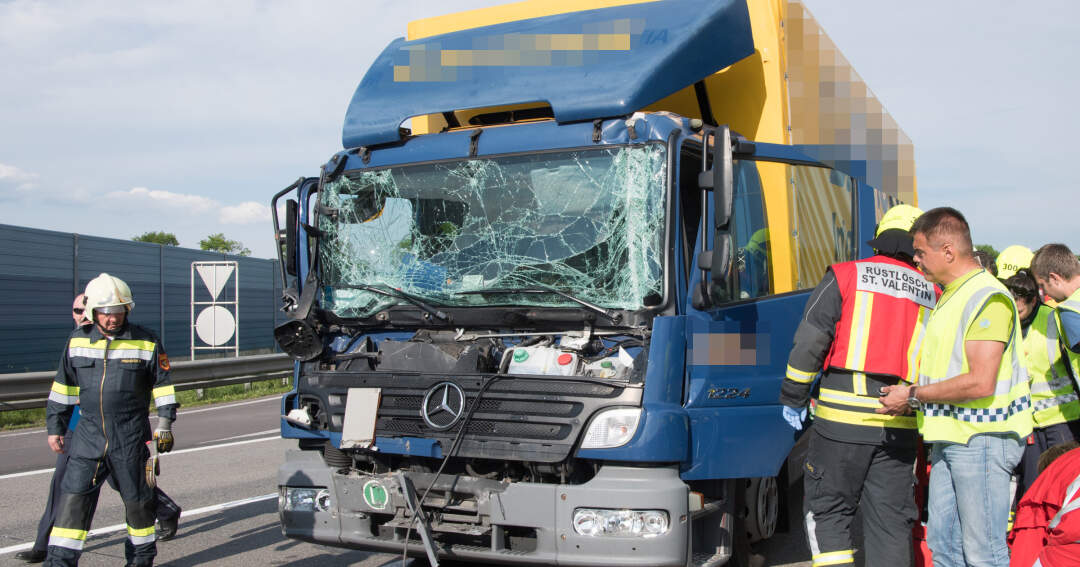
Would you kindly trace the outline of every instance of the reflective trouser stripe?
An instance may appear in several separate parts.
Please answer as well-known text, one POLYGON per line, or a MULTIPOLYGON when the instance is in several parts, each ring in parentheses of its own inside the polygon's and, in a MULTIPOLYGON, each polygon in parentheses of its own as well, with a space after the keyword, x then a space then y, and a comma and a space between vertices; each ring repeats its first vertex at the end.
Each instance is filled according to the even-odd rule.
POLYGON ((148 543, 156 540, 155 533, 155 527, 152 525, 146 528, 134 528, 127 524, 127 531, 132 542, 132 543, 136 545, 144 543, 148 543))
MULTIPOLYGON (((133 545, 138 545, 156 542, 156 534, 152 525, 149 529, 149 535, 135 535, 130 527, 128 528, 129 534, 129 539, 133 545)), ((142 532, 146 530, 134 530, 142 532)))
POLYGON ((153 534, 148 536, 129 536, 129 539, 133 545, 139 545, 156 542, 156 535, 153 534))
POLYGON ((49 546, 61 547, 81 552, 84 546, 85 540, 65 538, 53 535, 50 535, 48 542, 49 546))
POLYGON ((78 551, 82 551, 88 531, 75 529, 57 527, 53 527, 50 533, 49 542, 50 546, 62 547, 78 551))
POLYGON ((812 556, 812 563, 813 567, 854 563, 854 557, 853 550, 850 549, 817 554, 812 556))

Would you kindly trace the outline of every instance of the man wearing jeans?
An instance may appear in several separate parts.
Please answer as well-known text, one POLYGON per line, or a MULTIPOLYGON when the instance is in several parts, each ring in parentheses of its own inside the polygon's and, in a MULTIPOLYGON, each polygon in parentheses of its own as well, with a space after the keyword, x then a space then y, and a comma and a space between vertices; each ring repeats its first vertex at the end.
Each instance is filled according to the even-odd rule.
POLYGON ((932 449, 927 540, 936 566, 1009 566, 1006 536, 1010 504, 1010 477, 1022 455, 1022 440, 1032 432, 1032 414, 1027 375, 1022 359, 1019 316, 1007 288, 981 267, 973 255, 970 230, 964 217, 955 209, 944 207, 928 211, 911 226, 915 259, 929 278, 945 287, 928 321, 917 386, 893 386, 885 388, 880 413, 900 414, 908 407, 917 407, 919 430, 932 449))

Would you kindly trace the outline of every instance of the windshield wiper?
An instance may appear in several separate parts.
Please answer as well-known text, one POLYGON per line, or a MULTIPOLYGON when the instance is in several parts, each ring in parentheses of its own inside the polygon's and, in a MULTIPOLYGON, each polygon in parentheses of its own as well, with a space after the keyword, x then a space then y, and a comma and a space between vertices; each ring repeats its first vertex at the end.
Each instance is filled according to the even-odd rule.
POLYGON ((534 287, 514 288, 495 288, 457 292, 455 295, 505 294, 512 294, 516 293, 529 294, 554 294, 562 297, 579 304, 588 309, 606 317, 614 323, 619 323, 622 318, 622 314, 583 300, 563 291, 539 286, 534 287))
POLYGON ((414 305, 437 319, 448 322, 450 321, 450 316, 427 303, 423 300, 417 297, 385 284, 374 285, 360 284, 337 284, 330 286, 335 288, 354 289, 363 290, 386 296, 404 300, 414 305))

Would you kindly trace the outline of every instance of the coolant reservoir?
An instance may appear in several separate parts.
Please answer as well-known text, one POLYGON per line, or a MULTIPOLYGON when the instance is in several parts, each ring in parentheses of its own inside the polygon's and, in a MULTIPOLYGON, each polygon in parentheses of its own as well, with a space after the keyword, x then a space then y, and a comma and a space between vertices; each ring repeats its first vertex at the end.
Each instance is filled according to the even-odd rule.
POLYGON ((583 370, 586 376, 601 378, 614 378, 623 379, 633 369, 633 358, 620 347, 618 355, 609 357, 585 364, 583 370))
POLYGON ((508 368, 508 374, 523 374, 546 375, 569 376, 577 374, 580 362, 577 354, 562 351, 558 349, 544 346, 515 347, 511 354, 511 361, 508 368))

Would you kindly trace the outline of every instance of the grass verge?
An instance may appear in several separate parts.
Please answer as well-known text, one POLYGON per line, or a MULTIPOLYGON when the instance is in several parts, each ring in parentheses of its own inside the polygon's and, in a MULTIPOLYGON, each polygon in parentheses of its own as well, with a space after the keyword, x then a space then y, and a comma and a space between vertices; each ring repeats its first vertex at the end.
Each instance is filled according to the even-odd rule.
MULTIPOLYGON (((199 397, 196 390, 189 390, 177 392, 177 398, 182 408, 249 399, 287 392, 292 388, 290 382, 283 385, 281 378, 250 383, 246 389, 244 384, 237 384, 203 389, 203 396, 199 397)), ((45 408, 35 408, 35 409, 13 410, 0 412, 0 430, 10 430, 45 426, 45 408)))

